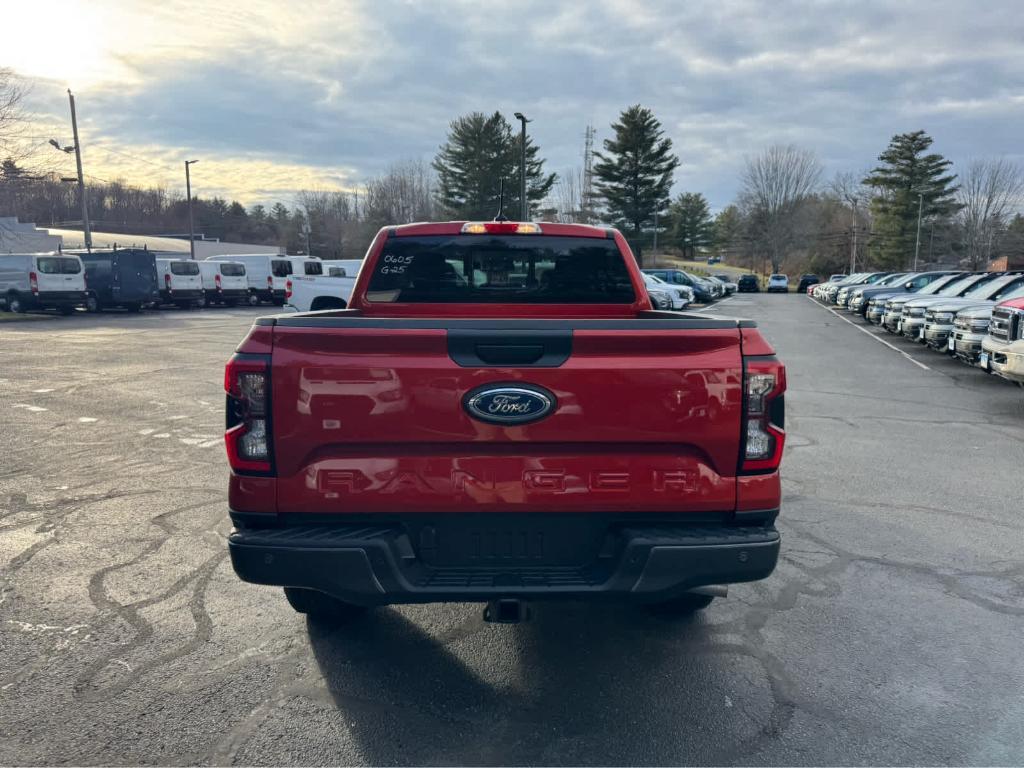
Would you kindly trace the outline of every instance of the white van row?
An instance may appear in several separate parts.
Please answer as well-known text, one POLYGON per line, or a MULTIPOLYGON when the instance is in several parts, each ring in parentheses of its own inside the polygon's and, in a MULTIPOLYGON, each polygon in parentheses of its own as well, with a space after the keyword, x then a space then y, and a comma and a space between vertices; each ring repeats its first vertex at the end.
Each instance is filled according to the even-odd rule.
MULTIPOLYGON (((346 307, 354 276, 361 264, 360 260, 322 260, 314 257, 259 254, 233 254, 209 257, 202 261, 158 257, 150 261, 156 269, 138 270, 138 280, 147 279, 152 271, 157 283, 150 294, 160 298, 149 305, 174 305, 184 308, 211 305, 258 305, 265 302, 283 307, 291 294, 291 280, 302 281, 302 295, 319 308, 346 307)), ((53 309, 69 315, 77 306, 97 311, 101 304, 89 287, 82 259, 75 253, 0 254, 0 306, 12 312, 53 309)))

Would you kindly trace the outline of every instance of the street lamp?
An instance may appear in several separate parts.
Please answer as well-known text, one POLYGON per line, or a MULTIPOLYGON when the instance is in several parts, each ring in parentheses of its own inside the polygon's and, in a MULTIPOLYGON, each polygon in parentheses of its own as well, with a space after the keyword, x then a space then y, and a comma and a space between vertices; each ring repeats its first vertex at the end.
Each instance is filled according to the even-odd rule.
POLYGON ((67 153, 74 153, 76 158, 77 173, 82 215, 84 242, 87 250, 91 251, 92 244, 91 229, 88 212, 88 204, 87 191, 85 186, 81 154, 81 146, 78 132, 74 94, 68 89, 74 144, 63 148, 56 139, 50 139, 48 143, 58 150, 67 153))
POLYGON ((529 221, 529 208, 527 198, 526 163, 526 124, 531 121, 524 116, 521 112, 515 112, 513 116, 521 122, 521 161, 520 165, 521 185, 521 221, 529 221))
POLYGON ((185 160, 186 187, 188 206, 189 234, 190 234, 190 258, 195 261, 193 210, 193 204, 190 183, 190 165, 198 162, 198 160, 185 160))

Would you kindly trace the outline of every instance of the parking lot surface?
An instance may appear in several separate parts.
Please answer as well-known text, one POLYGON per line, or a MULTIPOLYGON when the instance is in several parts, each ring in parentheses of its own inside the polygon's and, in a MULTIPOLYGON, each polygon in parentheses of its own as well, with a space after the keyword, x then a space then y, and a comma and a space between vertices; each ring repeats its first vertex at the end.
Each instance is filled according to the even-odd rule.
POLYGON ((226 557, 226 467, 222 445, 222 365, 260 310, 85 316, 0 325, 0 407, 5 425, 0 484, 0 764, 100 764, 1021 764, 1024 760, 1024 578, 1021 482, 1024 453, 1024 392, 977 370, 886 336, 909 359, 805 298, 791 294, 739 296, 708 312, 755 318, 789 367, 782 556, 777 572, 764 583, 737 586, 697 618, 670 621, 627 606, 537 604, 532 622, 513 626, 484 624, 478 604, 380 609, 348 627, 318 628, 290 610, 278 590, 238 582, 226 557))

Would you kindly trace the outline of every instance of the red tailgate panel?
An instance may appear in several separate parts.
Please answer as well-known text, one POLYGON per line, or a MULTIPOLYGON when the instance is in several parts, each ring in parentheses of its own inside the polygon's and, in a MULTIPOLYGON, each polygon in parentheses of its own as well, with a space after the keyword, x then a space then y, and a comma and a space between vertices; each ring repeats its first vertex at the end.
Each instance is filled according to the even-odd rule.
POLYGON ((735 508, 742 366, 737 330, 646 331, 575 329, 570 358, 557 368, 460 367, 449 356, 445 329, 276 328, 272 379, 279 508, 282 512, 553 511, 727 511, 735 508), (518 426, 497 426, 472 419, 461 406, 465 392, 487 383, 527 383, 547 388, 557 397, 558 409, 540 421, 518 426))

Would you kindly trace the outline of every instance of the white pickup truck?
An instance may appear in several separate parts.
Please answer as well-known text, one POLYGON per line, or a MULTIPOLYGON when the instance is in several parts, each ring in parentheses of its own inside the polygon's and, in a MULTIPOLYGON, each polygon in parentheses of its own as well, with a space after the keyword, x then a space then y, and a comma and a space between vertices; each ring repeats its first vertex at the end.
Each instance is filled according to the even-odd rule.
POLYGON ((285 310, 293 312, 303 312, 346 308, 355 282, 355 273, 349 275, 344 268, 333 268, 329 271, 336 273, 341 270, 344 274, 304 275, 292 275, 287 278, 285 296, 285 310))

